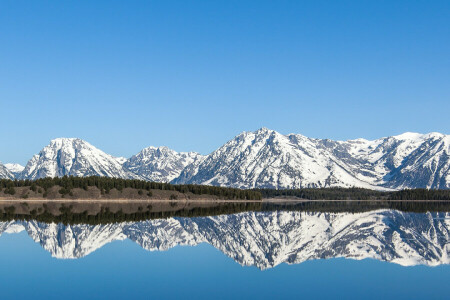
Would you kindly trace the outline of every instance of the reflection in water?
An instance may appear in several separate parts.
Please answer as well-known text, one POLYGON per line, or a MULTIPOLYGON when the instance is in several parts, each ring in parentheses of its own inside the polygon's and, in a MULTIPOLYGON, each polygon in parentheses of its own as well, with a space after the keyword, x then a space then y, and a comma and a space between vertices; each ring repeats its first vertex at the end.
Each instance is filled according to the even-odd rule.
POLYGON ((356 259, 373 258, 407 266, 420 264, 432 266, 450 263, 449 253, 450 249, 449 237, 450 219, 449 213, 407 213, 394 210, 379 210, 353 214, 349 213, 304 212, 294 211, 252 212, 206 217, 157 219, 140 222, 130 222, 95 225, 77 224, 79 225, 49 224, 33 221, 16 221, 0 222, 0 233, 14 233, 26 230, 29 235, 53 256, 59 258, 80 258, 113 241, 118 240, 130 239, 148 251, 164 251, 178 245, 194 246, 200 243, 209 243, 240 264, 247 266, 255 266, 261 269, 271 268, 281 263, 298 264, 307 260, 340 257, 356 259))

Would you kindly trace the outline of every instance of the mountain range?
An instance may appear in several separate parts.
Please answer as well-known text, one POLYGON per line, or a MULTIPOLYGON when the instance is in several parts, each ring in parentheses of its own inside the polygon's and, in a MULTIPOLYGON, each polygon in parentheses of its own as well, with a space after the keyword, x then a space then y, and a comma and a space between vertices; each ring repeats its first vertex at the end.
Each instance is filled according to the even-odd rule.
POLYGON ((100 150, 85 141, 75 138, 60 138, 53 140, 37 154, 32 157, 24 168, 17 164, 0 164, 0 178, 33 179, 68 175, 79 176, 103 176, 185 184, 203 184, 242 188, 308 188, 331 187, 358 187, 382 190, 413 188, 450 189, 450 136, 439 133, 420 134, 416 133, 409 133, 372 140, 359 139, 343 141, 309 138, 299 134, 284 134, 265 128, 252 132, 243 132, 207 156, 194 152, 177 152, 166 147, 148 147, 130 158, 115 157, 100 150))
POLYGON ((132 222, 92 225, 83 224, 73 225, 39 223, 35 221, 20 221, 0 222, 0 233, 15 233, 24 231, 53 256, 58 258, 71 259, 83 257, 111 242, 129 239, 148 251, 165 251, 178 245, 193 246, 207 242, 243 266, 255 266, 261 269, 272 268, 282 263, 297 264, 310 260, 343 257, 353 259, 361 259, 370 258, 394 263, 406 266, 419 265, 433 266, 450 263, 450 213, 408 213, 392 210, 379 210, 362 213, 334 213, 287 211, 263 212, 250 212, 228 215, 192 218, 171 218, 132 222))

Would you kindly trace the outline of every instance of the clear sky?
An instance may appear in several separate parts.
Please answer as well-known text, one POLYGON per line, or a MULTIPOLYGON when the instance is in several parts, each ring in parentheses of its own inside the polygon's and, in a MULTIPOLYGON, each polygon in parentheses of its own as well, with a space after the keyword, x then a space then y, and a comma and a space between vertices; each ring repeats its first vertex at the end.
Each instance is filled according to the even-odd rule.
POLYGON ((120 1, 33 1, 5 0, 0 2, 0 161, 24 163, 55 137, 79 137, 112 155, 129 157, 149 145, 166 145, 178 151, 196 151, 207 154, 241 132, 253 130, 263 126, 285 133, 299 133, 312 137, 344 140, 361 137, 370 139, 397 134, 407 131, 450 133, 450 1, 120 1))

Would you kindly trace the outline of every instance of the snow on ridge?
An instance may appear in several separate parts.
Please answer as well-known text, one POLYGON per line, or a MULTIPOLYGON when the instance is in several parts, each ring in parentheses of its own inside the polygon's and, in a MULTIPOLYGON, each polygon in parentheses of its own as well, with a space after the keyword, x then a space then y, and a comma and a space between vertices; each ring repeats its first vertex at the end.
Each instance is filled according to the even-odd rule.
POLYGON ((19 178, 32 179, 47 177, 60 177, 65 175, 80 176, 89 176, 94 175, 101 176, 127 178, 137 178, 137 176, 124 169, 118 159, 98 149, 87 142, 77 138, 59 138, 53 140, 28 162, 19 178))
MULTIPOLYGON (((437 152, 431 148, 436 147, 433 143, 440 140, 440 136, 431 134, 419 136, 430 140, 405 139, 416 135, 406 133, 402 138, 391 137, 378 139, 373 141, 363 139, 344 141, 313 139, 297 134, 284 135, 264 127, 253 132, 243 132, 207 156, 195 169, 195 173, 191 175, 182 172, 182 180, 175 180, 176 183, 208 184, 241 188, 293 188, 316 187, 359 187, 383 190, 396 189, 401 186, 418 187, 445 188, 445 185, 436 180, 430 185, 424 171, 424 177, 416 181, 415 174, 407 174, 407 178, 401 176, 399 170, 409 157, 421 151, 428 151, 427 155, 431 157, 437 152), (396 179, 392 183, 389 178, 396 179)), ((422 173, 416 176, 421 177, 422 173)))
POLYGON ((405 133, 398 135, 392 137, 395 138, 399 140, 415 140, 413 141, 425 140, 431 138, 441 138, 447 136, 444 134, 436 132, 432 132, 425 134, 418 133, 412 132, 405 132, 405 133))
POLYGON ((11 172, 14 173, 18 173, 22 172, 25 167, 19 164, 15 163, 7 163, 3 165, 11 172))
POLYGON ((143 178, 150 181, 163 182, 169 182, 178 177, 185 168, 197 161, 201 160, 204 157, 198 153, 192 152, 177 152, 167 147, 157 147, 151 146, 146 148, 145 148, 130 158, 124 163, 124 167, 143 178))
POLYGON ((284 188, 357 187, 384 190, 407 188, 450 188, 450 136, 438 133, 423 134, 407 132, 403 134, 374 140, 358 139, 343 141, 310 138, 299 134, 284 135, 274 130, 263 127, 255 131, 244 131, 211 153, 205 156, 195 152, 177 152, 165 146, 159 147, 150 146, 129 158, 113 157, 79 138, 58 138, 53 140, 28 162, 22 172, 0 171, 0 177, 28 179, 69 175, 78 176, 88 176, 93 175, 126 178, 134 178, 162 182, 204 184, 242 188, 284 188))
POLYGON ((13 179, 14 177, 14 176, 7 167, 0 162, 0 179, 13 179))

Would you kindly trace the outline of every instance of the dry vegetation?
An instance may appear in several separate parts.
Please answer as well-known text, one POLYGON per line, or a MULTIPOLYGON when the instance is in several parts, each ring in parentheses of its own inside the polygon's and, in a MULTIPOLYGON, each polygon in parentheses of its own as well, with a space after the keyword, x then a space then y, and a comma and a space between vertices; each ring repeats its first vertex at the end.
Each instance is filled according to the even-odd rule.
POLYGON ((201 195, 190 193, 192 192, 182 193, 177 191, 150 189, 149 191, 140 189, 129 188, 125 188, 121 191, 114 188, 105 193, 96 187, 88 187, 87 190, 80 188, 73 188, 69 194, 60 194, 61 186, 54 186, 46 190, 46 195, 44 190, 39 188, 34 191, 29 187, 15 187, 15 195, 6 194, 4 190, 0 191, 0 200, 16 200, 20 199, 27 200, 105 200, 187 200, 219 200, 220 197, 213 195, 201 195))

